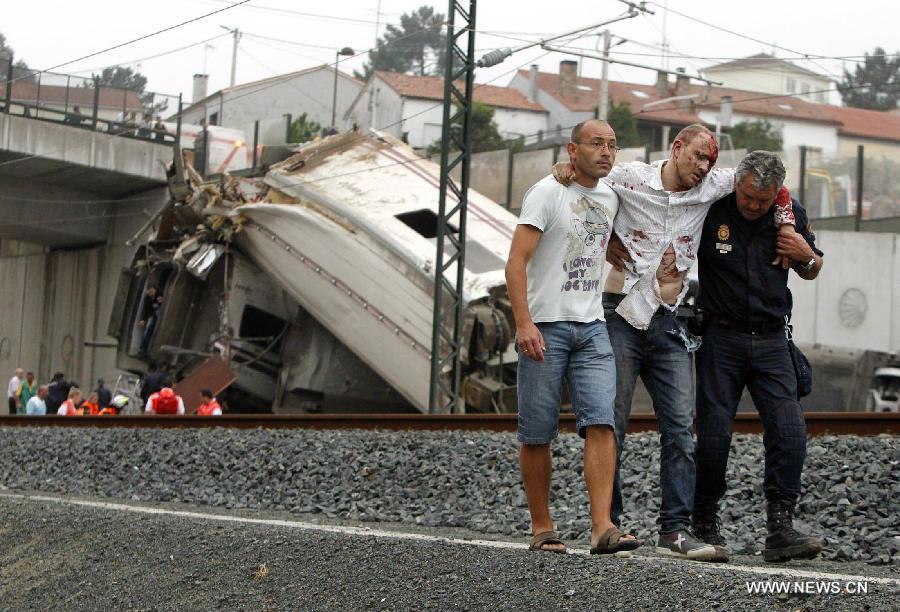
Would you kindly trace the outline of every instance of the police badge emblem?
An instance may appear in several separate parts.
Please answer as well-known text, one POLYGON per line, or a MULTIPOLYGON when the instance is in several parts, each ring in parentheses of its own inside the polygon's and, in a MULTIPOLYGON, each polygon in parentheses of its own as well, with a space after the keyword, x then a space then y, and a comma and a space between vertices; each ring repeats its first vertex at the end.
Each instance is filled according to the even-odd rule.
POLYGON ((718 229, 717 236, 719 240, 724 241, 728 240, 730 235, 730 231, 728 225, 722 224, 718 229))

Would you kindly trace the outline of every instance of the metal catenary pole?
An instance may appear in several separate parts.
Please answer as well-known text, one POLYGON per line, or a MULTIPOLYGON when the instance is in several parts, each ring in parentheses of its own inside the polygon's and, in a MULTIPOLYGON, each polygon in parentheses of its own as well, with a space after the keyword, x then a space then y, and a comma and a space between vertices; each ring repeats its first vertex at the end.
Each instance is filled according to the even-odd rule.
POLYGON ((470 0, 467 12, 459 0, 450 0, 448 12, 446 66, 444 90, 439 208, 436 239, 435 282, 429 413, 459 411, 461 396, 460 338, 463 320, 463 303, 467 198, 469 182, 471 133, 470 128, 474 71, 476 0, 470 0), (460 184, 455 182, 450 173, 460 165, 460 184), (452 130, 453 123, 461 120, 462 130, 452 130), (458 229, 456 234, 449 220, 455 217, 458 229), (455 279, 448 273, 455 264, 455 279), (465 81, 461 91, 457 84, 459 80, 465 81), (461 38, 465 38, 465 49, 459 43, 461 38))
POLYGON ((864 171, 865 167, 864 160, 864 145, 858 145, 857 152, 857 182, 856 205, 854 224, 854 231, 860 231, 863 208, 864 186, 864 171))

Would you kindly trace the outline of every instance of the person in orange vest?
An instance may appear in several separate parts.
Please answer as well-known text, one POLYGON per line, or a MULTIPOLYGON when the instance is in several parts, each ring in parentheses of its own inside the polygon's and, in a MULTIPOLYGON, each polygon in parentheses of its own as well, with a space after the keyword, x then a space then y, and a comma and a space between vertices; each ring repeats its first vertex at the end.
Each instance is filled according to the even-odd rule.
POLYGON ((208 389, 203 389, 201 392, 201 403, 196 413, 201 416, 222 416, 222 410, 212 391, 208 389))
POLYGON ((75 416, 79 414, 77 406, 78 406, 82 398, 80 389, 76 387, 72 387, 69 391, 67 400, 60 405, 57 411, 57 415, 70 416, 75 416))
POLYGON ((157 393, 153 393, 148 399, 145 408, 146 414, 171 414, 184 415, 185 411, 183 399, 179 396, 169 387, 165 387, 157 393))
POLYGON ((81 415, 98 415, 100 412, 99 399, 98 393, 93 392, 85 402, 77 409, 77 413, 81 415))
POLYGON ((129 403, 129 399, 127 396, 119 394, 112 399, 109 405, 101 409, 99 414, 102 416, 113 416, 121 413, 129 403))

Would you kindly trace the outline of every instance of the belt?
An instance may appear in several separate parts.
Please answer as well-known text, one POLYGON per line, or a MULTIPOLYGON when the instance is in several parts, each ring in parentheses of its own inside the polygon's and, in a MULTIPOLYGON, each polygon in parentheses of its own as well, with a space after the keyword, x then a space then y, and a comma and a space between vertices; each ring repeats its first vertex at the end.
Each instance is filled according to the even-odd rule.
MULTIPOLYGON (((674 312, 669 308, 665 306, 661 306, 655 311, 654 316, 674 315, 678 317, 694 317, 694 311, 688 306, 682 303, 674 312)), ((602 292, 602 300, 604 308, 616 308, 626 296, 623 294, 608 292, 602 292)))
POLYGON ((783 330, 785 325, 783 319, 771 319, 764 321, 751 322, 738 320, 718 315, 712 315, 709 320, 711 325, 753 335, 758 335, 783 330))

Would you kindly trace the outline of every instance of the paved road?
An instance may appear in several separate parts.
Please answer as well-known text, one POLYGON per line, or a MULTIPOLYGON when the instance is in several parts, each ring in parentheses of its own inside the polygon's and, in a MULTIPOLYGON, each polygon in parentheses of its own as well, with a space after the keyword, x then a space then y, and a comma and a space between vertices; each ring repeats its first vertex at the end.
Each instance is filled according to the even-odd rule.
POLYGON ((629 558, 598 558, 582 554, 556 555, 525 552, 518 543, 480 541, 468 544, 460 538, 478 535, 389 526, 403 532, 303 523, 294 517, 216 512, 214 517, 204 509, 142 504, 117 504, 5 493, 0 496, 0 609, 257 610, 531 610, 781 609, 834 610, 887 609, 900 598, 900 576, 896 570, 855 564, 814 562, 773 567, 745 557, 728 566, 666 561, 642 555, 629 558), (747 581, 797 581, 812 589, 855 589, 858 576, 867 582, 868 594, 747 594, 747 581), (793 575, 764 575, 757 571, 786 572, 793 575))

